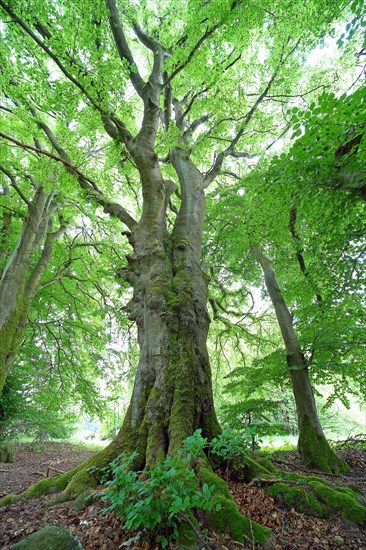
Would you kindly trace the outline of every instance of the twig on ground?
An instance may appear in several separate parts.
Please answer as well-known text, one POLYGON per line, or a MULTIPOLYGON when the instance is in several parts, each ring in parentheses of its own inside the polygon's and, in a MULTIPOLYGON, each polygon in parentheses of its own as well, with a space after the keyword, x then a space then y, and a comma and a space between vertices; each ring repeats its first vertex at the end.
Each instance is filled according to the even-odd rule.
POLYGON ((57 468, 49 467, 47 470, 46 478, 47 477, 49 477, 49 474, 51 470, 56 472, 60 474, 62 474, 66 473, 65 471, 56 469, 57 468))

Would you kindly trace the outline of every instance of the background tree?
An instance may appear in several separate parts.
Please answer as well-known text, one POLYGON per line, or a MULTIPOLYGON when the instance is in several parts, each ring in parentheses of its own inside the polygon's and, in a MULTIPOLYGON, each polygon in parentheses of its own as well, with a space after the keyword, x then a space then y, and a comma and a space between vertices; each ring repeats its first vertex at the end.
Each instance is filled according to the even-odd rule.
MULTIPOLYGON (((313 187, 307 169, 310 163, 314 174, 324 173, 324 178, 331 179, 334 169, 334 152, 329 160, 321 158, 320 150, 332 148, 320 138, 319 155, 309 145, 322 132, 321 125, 317 128, 314 116, 311 137, 301 139, 293 145, 288 155, 284 153, 270 164, 262 163, 245 178, 235 186, 237 195, 230 190, 221 195, 221 203, 211 211, 215 232, 213 262, 218 250, 221 263, 221 248, 228 255, 233 254, 232 264, 225 269, 235 274, 235 285, 242 279, 257 284, 256 275, 248 270, 250 262, 244 251, 255 241, 270 250, 275 259, 285 285, 284 294, 289 297, 293 308, 290 312, 279 289, 271 263, 258 247, 257 255, 266 274, 266 284, 275 308, 283 307, 282 332, 292 327, 292 335, 288 340, 294 341, 294 325, 300 332, 300 336, 305 352, 300 360, 302 351, 297 341, 296 345, 300 364, 311 366, 313 379, 320 383, 332 380, 334 390, 329 403, 339 397, 346 405, 350 379, 357 381, 352 390, 362 396, 364 382, 363 367, 365 345, 359 329, 364 319, 364 308, 362 288, 363 272, 362 259, 364 251, 362 204, 357 201, 358 194, 343 194, 335 196, 333 191, 323 187, 313 187), (225 211, 234 214, 235 222, 231 222, 225 211), (302 143, 309 143, 305 154, 302 143), (350 315, 350 307, 355 315, 350 315)), ((340 103, 336 102, 340 109, 340 120, 329 118, 324 124, 332 127, 338 137, 343 118, 340 103)), ((307 442, 301 454, 314 464, 323 453, 319 453, 311 459, 315 449, 307 442)), ((326 108, 321 95, 319 110, 313 102, 306 119, 326 108)), ((362 155, 362 141, 358 141, 353 155, 362 155)), ((226 276, 222 271, 219 276, 222 281, 226 276)), ((300 421, 300 448, 302 438, 300 421)), ((332 467, 337 468, 337 460, 332 467)))
POLYGON ((26 208, 19 236, 10 255, 5 253, 9 250, 9 234, 11 230, 12 218, 17 212, 7 205, 3 206, 2 248, 1 259, 3 264, 0 282, 0 335, 2 343, 0 354, 0 395, 10 368, 14 360, 23 336, 30 307, 35 296, 41 285, 42 277, 51 259, 54 241, 61 237, 67 227, 64 219, 60 216, 57 229, 53 230, 54 217, 60 205, 54 192, 47 193, 41 184, 37 184, 33 177, 28 177, 34 188, 30 199, 21 191, 16 182, 16 177, 1 166, 1 171, 9 181, 9 185, 3 183, 3 196, 8 199, 10 195, 10 186, 17 191, 26 208))

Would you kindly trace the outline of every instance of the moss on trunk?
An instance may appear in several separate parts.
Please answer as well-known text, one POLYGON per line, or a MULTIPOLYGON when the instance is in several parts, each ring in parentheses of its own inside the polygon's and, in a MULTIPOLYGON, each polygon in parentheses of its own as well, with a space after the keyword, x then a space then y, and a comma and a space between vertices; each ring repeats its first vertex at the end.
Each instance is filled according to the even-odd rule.
POLYGON ((15 455, 15 451, 14 444, 11 442, 2 442, 4 443, 0 443, 0 463, 10 463, 14 461, 15 455))
POLYGON ((308 416, 304 416, 301 420, 298 444, 298 449, 302 459, 306 466, 317 468, 328 473, 345 473, 349 472, 349 468, 346 462, 333 451, 323 434, 319 435, 316 429, 312 424, 308 416))
POLYGON ((0 327, 0 340, 1 344, 0 351, 0 396, 1 396, 9 371, 13 363, 23 337, 29 306, 24 297, 24 289, 23 286, 20 290, 16 299, 16 307, 10 314, 0 327))

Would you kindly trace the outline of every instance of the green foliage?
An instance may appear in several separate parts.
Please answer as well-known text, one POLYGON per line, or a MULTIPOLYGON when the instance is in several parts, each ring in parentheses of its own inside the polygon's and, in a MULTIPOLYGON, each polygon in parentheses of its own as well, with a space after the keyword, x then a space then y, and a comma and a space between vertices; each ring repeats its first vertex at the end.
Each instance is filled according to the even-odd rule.
POLYGON ((234 368, 224 379, 226 383, 223 388, 221 401, 218 411, 220 420, 224 426, 234 430, 248 440, 253 451, 260 447, 264 438, 296 434, 297 426, 294 401, 289 382, 284 375, 285 371, 285 358, 283 353, 273 353, 261 358, 254 358, 250 366, 234 368))
POLYGON ((30 372, 16 366, 7 379, 3 394, 0 398, 0 438, 12 438, 25 436, 43 440, 50 438, 68 438, 75 430, 80 412, 75 406, 69 396, 58 383, 56 379, 51 378, 48 385, 43 385, 41 376, 32 376, 31 387, 28 386, 29 382, 27 378, 30 372))
POLYGON ((187 517, 192 509, 201 509, 206 511, 219 510, 220 506, 214 494, 215 487, 204 483, 199 488, 195 472, 191 465, 192 459, 199 455, 206 443, 205 439, 200 436, 200 431, 196 433, 185 441, 181 450, 176 457, 168 457, 149 471, 137 472, 131 470, 131 464, 136 456, 136 452, 128 457, 121 456, 113 462, 103 478, 108 488, 103 493, 102 499, 110 503, 105 511, 112 511, 123 517, 125 526, 129 528, 138 529, 142 527, 148 530, 165 549, 170 540, 178 539, 180 524, 185 522, 187 517), (113 480, 106 481, 111 475, 113 480))
POLYGON ((251 435, 244 436, 239 433, 224 429, 218 437, 213 439, 210 445, 210 453, 218 457, 227 464, 227 469, 230 466, 237 470, 245 466, 245 458, 248 454, 248 451, 251 446, 251 435))

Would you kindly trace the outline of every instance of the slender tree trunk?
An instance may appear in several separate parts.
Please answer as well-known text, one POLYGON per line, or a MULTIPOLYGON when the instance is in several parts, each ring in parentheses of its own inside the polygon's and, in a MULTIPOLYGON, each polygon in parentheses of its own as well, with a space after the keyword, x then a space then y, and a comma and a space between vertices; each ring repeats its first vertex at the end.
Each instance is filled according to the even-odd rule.
POLYGON ((49 195, 40 188, 36 191, 34 198, 28 205, 28 212, 23 224, 22 229, 15 248, 2 273, 0 281, 0 397, 6 379, 24 335, 29 309, 33 299, 40 286, 42 276, 51 258, 53 241, 64 232, 65 227, 61 227, 56 233, 50 233, 52 216, 56 206, 52 201, 53 195, 49 195), (34 256, 38 249, 42 249, 39 258, 35 261, 34 256))
POLYGON ((299 433, 298 448, 303 461, 306 465, 316 467, 328 472, 343 472, 348 470, 346 463, 334 453, 326 439, 319 420, 306 362, 295 333, 293 325, 292 317, 283 297, 270 261, 262 252, 258 244, 251 247, 252 252, 262 269, 266 287, 271 299, 286 349, 288 366, 296 405, 299 433))

